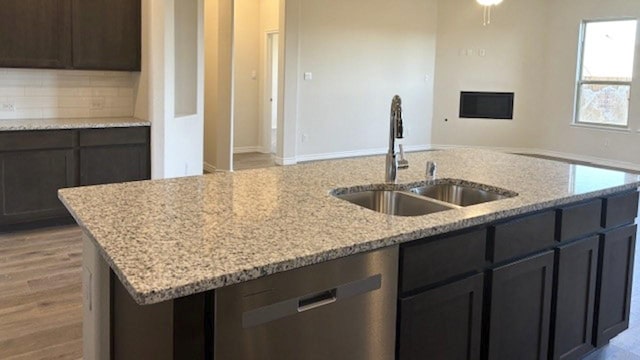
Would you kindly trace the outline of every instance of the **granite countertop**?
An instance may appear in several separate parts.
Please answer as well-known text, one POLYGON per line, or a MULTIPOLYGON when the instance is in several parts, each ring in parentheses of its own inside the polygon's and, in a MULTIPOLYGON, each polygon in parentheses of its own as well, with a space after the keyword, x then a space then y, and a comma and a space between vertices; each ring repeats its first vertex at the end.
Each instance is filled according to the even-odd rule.
POLYGON ((333 189, 384 183, 384 156, 322 162, 157 181, 148 181, 60 190, 59 196, 138 304, 152 304, 261 277, 270 274, 489 222, 529 212, 640 187, 640 176, 621 172, 482 150, 459 149, 406 154, 411 168, 398 172, 398 184, 424 181, 425 161, 437 161, 439 178, 461 179, 518 192, 517 197, 416 217, 398 217, 375 212, 331 196, 333 189))
POLYGON ((150 126, 152 122, 131 117, 116 117, 112 118, 106 117, 101 118, 69 118, 47 119, 27 119, 5 120, 0 120, 0 131, 16 131, 39 130, 73 129, 92 128, 106 128, 129 127, 150 126))

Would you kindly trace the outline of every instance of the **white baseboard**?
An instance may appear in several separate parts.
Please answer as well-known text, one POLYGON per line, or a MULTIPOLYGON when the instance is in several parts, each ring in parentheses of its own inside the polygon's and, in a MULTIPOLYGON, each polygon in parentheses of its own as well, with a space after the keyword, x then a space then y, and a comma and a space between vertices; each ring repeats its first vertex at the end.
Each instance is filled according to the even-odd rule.
POLYGON ((204 162, 203 165, 203 169, 206 171, 211 173, 216 172, 216 167, 206 162, 204 162))
POLYGON ((262 153, 263 152, 263 148, 260 146, 249 146, 245 147, 235 147, 234 150, 234 154, 251 153, 258 152, 262 153))
POLYGON ((535 148, 500 147, 482 146, 447 145, 438 145, 434 144, 432 148, 437 149, 472 148, 478 148, 503 152, 514 153, 533 154, 566 159, 589 163, 595 165, 613 167, 635 171, 640 171, 640 164, 610 159, 588 156, 579 154, 562 152, 550 150, 535 148))
MULTIPOLYGON (((313 161, 334 159, 354 157, 368 156, 386 154, 388 150, 387 148, 377 148, 373 149, 368 149, 339 152, 326 153, 303 155, 296 156, 295 160, 298 162, 304 162, 313 161)), ((409 146, 404 146, 405 152, 422 151, 430 149, 432 147, 429 145, 411 145, 409 146)))
POLYGON ((296 158, 295 157, 289 158, 285 158, 277 157, 278 156, 274 157, 274 161, 277 165, 284 166, 289 165, 293 165, 297 164, 296 158))

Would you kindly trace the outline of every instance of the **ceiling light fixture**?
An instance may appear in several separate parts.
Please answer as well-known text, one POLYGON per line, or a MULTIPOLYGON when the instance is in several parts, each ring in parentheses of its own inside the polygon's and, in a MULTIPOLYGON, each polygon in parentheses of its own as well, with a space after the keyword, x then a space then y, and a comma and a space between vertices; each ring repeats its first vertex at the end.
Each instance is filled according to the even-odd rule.
POLYGON ((483 21, 483 25, 486 26, 490 24, 491 22, 491 7, 500 4, 504 0, 476 0, 478 3, 484 7, 483 21))

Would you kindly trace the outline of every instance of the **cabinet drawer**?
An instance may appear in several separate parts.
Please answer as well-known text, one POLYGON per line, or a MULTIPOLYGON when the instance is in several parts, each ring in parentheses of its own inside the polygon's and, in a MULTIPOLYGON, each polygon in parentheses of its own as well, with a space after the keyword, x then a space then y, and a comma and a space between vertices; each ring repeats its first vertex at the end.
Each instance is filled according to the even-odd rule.
POLYGON ((490 253, 490 259, 494 262, 498 262, 522 256, 553 246, 555 242, 554 238, 555 234, 555 211, 545 212, 509 221, 492 227, 493 236, 489 236, 490 253))
POLYGON ((558 230, 557 237, 560 241, 565 241, 575 239, 598 232, 601 228, 602 208, 602 199, 597 199, 591 201, 562 208, 557 211, 557 226, 558 230))
POLYGON ((605 228, 610 228, 626 224, 633 223, 638 213, 638 202, 639 200, 637 191, 614 195, 605 199, 603 208, 604 212, 602 219, 602 226, 605 228))
POLYGON ((95 146, 114 145, 139 144, 145 144, 149 142, 149 127, 130 127, 128 128, 118 128, 96 129, 88 129, 80 131, 80 138, 79 142, 81 147, 95 146))
POLYGON ((486 229, 451 236, 428 239, 401 247, 401 291, 404 292, 432 284, 462 274, 482 269, 486 262, 485 258, 486 248, 486 229))
POLYGON ((20 131, 16 132, 10 131, 4 132, 0 132, 0 151, 16 151, 27 150, 50 149, 72 148, 75 146, 77 133, 73 130, 45 130, 41 131, 20 131))

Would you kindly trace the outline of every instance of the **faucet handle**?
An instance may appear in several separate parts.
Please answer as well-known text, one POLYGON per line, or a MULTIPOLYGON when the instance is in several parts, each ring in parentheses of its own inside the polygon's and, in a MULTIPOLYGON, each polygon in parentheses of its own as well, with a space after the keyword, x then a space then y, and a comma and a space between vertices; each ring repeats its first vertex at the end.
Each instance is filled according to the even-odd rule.
POLYGON ((431 180, 435 179, 437 170, 437 165, 435 162, 431 161, 427 161, 426 164, 426 173, 427 179, 431 180))
POLYGON ((400 159, 398 161, 398 168, 401 169, 405 169, 409 167, 409 163, 408 162, 405 158, 404 155, 403 145, 401 144, 399 144, 399 155, 400 159))

